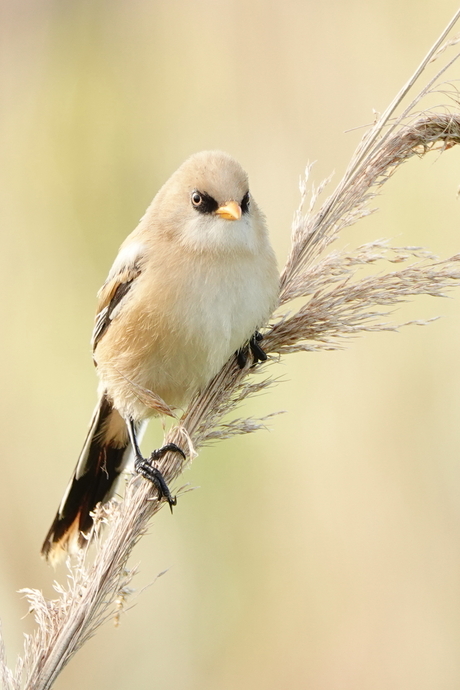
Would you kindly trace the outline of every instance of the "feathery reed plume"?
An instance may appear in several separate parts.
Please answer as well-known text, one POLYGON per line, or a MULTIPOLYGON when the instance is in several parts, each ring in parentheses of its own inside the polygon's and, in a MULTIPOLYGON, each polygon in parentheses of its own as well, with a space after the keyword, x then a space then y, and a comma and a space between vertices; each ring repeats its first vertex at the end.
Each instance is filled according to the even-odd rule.
MULTIPOLYGON (((460 143, 460 117, 459 113, 429 112, 416 116, 415 109, 422 97, 439 89, 441 76, 459 55, 455 56, 417 96, 398 118, 391 120, 396 108, 429 62, 440 55, 446 46, 442 43, 460 15, 459 11, 406 86, 364 137, 337 189, 316 212, 316 206, 325 184, 313 191, 308 210, 303 212, 307 196, 307 182, 302 183, 302 203, 293 223, 292 248, 281 277, 280 308, 297 298, 303 298, 303 305, 295 312, 278 315, 264 334, 264 348, 272 362, 288 352, 340 348, 348 337, 367 331, 396 330, 397 324, 388 321, 388 310, 413 295, 426 294, 439 297, 460 282, 460 255, 442 261, 423 248, 391 248, 382 239, 349 251, 324 252, 342 230, 371 212, 367 205, 398 167, 413 156, 422 156, 433 150, 445 150, 460 143), (359 267, 379 262, 403 265, 399 270, 357 279, 359 267)), ((66 585, 55 584, 57 599, 48 602, 37 590, 23 590, 36 619, 37 629, 33 635, 26 637, 24 656, 14 672, 7 668, 3 649, 0 643, 0 674, 5 690, 48 690, 70 659, 103 622, 117 613, 130 592, 129 586, 134 573, 126 565, 132 549, 145 532, 150 518, 162 507, 153 485, 136 475, 127 482, 124 500, 107 504, 97 509, 91 539, 97 553, 92 564, 85 548, 73 563, 69 559, 66 585), (101 530, 105 524, 107 533, 102 539, 101 530)), ((180 421, 167 435, 165 443, 173 442, 188 448, 188 459, 193 459, 198 448, 208 442, 254 431, 264 425, 264 419, 239 419, 225 422, 224 417, 246 398, 270 385, 271 379, 253 375, 265 371, 266 364, 253 368, 249 361, 242 371, 233 357, 208 386, 191 403, 180 421)), ((168 483, 174 482, 186 464, 178 455, 169 453, 161 460, 160 469, 168 483)))

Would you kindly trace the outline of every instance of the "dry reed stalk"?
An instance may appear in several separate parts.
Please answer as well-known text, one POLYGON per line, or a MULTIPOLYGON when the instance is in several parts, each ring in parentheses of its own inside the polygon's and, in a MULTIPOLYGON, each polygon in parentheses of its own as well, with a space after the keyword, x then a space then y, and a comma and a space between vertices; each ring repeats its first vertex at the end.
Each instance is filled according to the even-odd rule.
MULTIPOLYGON (((345 338, 367 331, 396 330, 396 324, 386 321, 387 309, 413 295, 426 294, 438 297, 460 282, 460 255, 441 261, 422 248, 390 248, 383 240, 369 243, 350 252, 334 251, 324 256, 324 251, 337 237, 341 230, 370 213, 368 204, 399 166, 413 156, 422 156, 433 150, 445 150, 460 143, 460 114, 443 112, 426 112, 418 117, 413 112, 422 97, 440 88, 439 78, 460 55, 455 56, 416 97, 397 119, 388 124, 396 108, 428 64, 457 40, 441 45, 460 16, 459 11, 404 88, 363 139, 337 189, 315 213, 314 209, 324 186, 313 192, 308 211, 304 215, 302 208, 307 196, 306 181, 302 186, 302 204, 294 220, 291 251, 281 277, 280 307, 297 298, 304 298, 304 303, 295 313, 278 316, 265 333, 264 348, 272 361, 289 352, 340 348, 345 338), (412 258, 417 261, 396 271, 358 279, 356 273, 360 266, 384 261, 402 264, 412 258)), ((47 690, 74 654, 107 618, 115 616, 131 592, 129 585, 134 573, 127 569, 127 562, 134 546, 146 531, 150 519, 161 507, 152 484, 133 476, 127 484, 124 500, 111 502, 97 511, 92 538, 96 553, 91 565, 85 549, 73 562, 69 560, 66 586, 54 584, 59 598, 48 602, 37 590, 23 590, 35 615, 37 628, 34 634, 26 637, 24 655, 14 672, 7 668, 3 648, 0 643, 0 679, 5 690, 47 690), (107 536, 102 540, 100 529, 107 524, 107 536)), ((223 420, 242 400, 268 386, 271 379, 255 379, 250 362, 241 371, 233 357, 202 393, 193 400, 180 421, 167 435, 164 442, 174 442, 189 449, 188 458, 193 460, 197 448, 210 441, 253 431, 263 426, 264 420, 238 419, 229 422, 223 420)), ((158 466, 170 484, 180 475, 186 463, 176 454, 167 454, 158 466)), ((450 97, 458 105, 456 91, 450 97)), ((257 365, 258 372, 267 365, 257 365)))

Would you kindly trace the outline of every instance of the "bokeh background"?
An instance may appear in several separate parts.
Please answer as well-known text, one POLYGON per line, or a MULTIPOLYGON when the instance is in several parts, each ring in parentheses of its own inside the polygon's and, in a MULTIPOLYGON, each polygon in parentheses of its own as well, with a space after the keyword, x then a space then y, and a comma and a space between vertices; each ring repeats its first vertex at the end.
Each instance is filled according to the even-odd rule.
MULTIPOLYGON (((281 266, 288 252, 290 224, 299 199, 298 180, 309 160, 317 183, 334 170, 337 183, 361 134, 344 131, 373 121, 373 110, 382 111, 407 79, 458 7, 450 0, 429 3, 357 0, 194 0, 0 0, 0 270, 1 366, 0 426, 0 612, 10 665, 22 647, 22 634, 34 628, 19 588, 39 587, 49 596, 54 575, 37 554, 80 450, 96 397, 89 343, 97 292, 123 239, 136 224, 158 187, 190 153, 205 148, 222 148, 237 157, 250 174, 252 192, 265 211, 281 266)), ((367 336, 350 343, 345 351, 290 356, 272 372, 284 380, 245 408, 252 415, 288 410, 271 422, 271 431, 228 441, 203 452, 183 479, 200 488, 185 495, 172 516, 164 509, 134 554, 141 571, 134 584, 141 590, 166 568, 168 572, 142 593, 117 629, 109 622, 67 667, 56 684, 56 689, 273 690, 452 690, 460 688, 460 292, 445 300, 419 299, 401 309, 400 320, 443 316, 429 326, 367 336)), ((379 213, 347 231, 345 241, 352 246, 386 235, 398 245, 425 245, 443 257, 460 251, 459 151, 409 162, 384 188, 379 213)), ((146 442, 148 448, 161 441, 160 423, 152 424, 146 442)))

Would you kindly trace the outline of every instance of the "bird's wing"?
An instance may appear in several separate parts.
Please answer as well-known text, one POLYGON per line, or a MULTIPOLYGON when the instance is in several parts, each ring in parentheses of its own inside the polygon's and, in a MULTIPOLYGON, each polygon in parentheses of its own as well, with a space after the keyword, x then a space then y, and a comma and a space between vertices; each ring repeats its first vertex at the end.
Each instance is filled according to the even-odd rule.
POLYGON ((128 294, 134 282, 141 272, 141 266, 142 252, 139 246, 133 247, 129 246, 121 250, 112 268, 106 281, 98 293, 98 301, 94 327, 92 337, 92 344, 93 352, 102 337, 121 308, 121 302, 128 294))

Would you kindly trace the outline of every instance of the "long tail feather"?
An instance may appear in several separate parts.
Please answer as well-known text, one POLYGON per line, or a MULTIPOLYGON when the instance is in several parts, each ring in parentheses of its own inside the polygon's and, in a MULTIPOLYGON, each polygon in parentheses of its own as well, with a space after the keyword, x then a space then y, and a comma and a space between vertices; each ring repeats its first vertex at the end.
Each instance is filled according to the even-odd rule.
POLYGON ((59 562, 68 552, 85 543, 84 535, 90 531, 93 523, 90 514, 99 502, 105 503, 113 494, 116 481, 126 464, 132 451, 127 434, 126 425, 123 419, 104 395, 95 409, 86 440, 76 467, 53 522, 42 546, 42 555, 53 564, 59 562))

